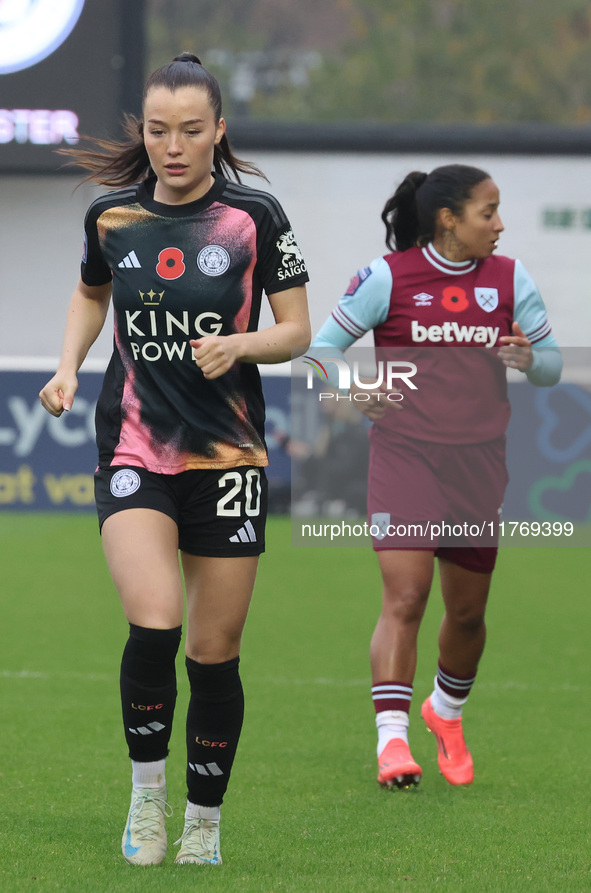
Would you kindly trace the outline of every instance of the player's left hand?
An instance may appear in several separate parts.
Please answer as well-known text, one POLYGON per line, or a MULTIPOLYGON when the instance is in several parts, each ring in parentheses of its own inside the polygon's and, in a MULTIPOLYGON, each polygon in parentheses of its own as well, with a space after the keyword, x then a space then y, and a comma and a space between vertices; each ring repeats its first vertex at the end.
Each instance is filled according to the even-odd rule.
POLYGON ((193 350, 193 359, 202 372, 206 379, 211 380, 219 377, 229 370, 238 358, 238 346, 233 335, 225 336, 212 335, 189 341, 190 345, 193 350))
POLYGON ((522 372, 527 372, 531 367, 533 363, 533 355, 531 343, 525 335, 518 322, 514 321, 512 325, 512 330, 513 334, 508 336, 502 336, 499 340, 503 345, 498 352, 498 356, 506 367, 517 369, 522 372))

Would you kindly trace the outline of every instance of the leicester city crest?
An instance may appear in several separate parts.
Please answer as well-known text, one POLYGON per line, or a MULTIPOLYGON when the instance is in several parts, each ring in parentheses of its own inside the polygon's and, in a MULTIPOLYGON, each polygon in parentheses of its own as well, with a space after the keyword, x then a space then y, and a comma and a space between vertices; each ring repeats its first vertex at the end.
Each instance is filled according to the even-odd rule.
POLYGON ((200 251, 197 260, 197 264, 202 273, 206 275, 216 277, 225 273, 230 268, 230 256, 227 250, 223 246, 217 245, 208 245, 200 251))
POLYGON ((121 469, 114 474, 111 480, 110 487, 111 492, 114 496, 119 498, 129 496, 136 492, 139 488, 141 484, 141 479, 138 473, 132 469, 121 469))

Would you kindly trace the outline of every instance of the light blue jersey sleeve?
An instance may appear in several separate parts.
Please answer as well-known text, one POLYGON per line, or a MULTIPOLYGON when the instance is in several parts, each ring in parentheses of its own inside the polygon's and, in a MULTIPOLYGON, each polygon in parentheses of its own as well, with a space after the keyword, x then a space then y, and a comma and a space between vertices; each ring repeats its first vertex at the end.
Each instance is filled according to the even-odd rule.
MULTIPOLYGON (((381 257, 372 261, 370 265, 358 271, 351 281, 347 291, 317 334, 310 347, 310 354, 316 359, 323 359, 333 357, 344 361, 344 351, 367 332, 372 330, 387 319, 390 305, 392 286, 392 274, 388 263, 381 257)), ((338 369, 332 362, 327 368, 329 383, 336 388, 338 384, 338 369)))
POLYGON ((529 381, 536 386, 551 386, 559 382, 562 369, 562 356, 556 339, 552 333, 545 306, 533 279, 520 261, 516 259, 514 275, 514 318, 519 324, 524 333, 532 343, 533 357, 533 364, 526 374, 529 381))

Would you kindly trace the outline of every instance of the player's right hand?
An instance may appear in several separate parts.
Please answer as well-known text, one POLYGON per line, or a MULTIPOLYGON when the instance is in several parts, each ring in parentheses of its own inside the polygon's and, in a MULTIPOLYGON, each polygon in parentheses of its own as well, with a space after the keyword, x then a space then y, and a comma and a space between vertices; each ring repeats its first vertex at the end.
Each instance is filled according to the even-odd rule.
POLYGON ((76 376, 67 376, 57 373, 44 387, 39 394, 40 401, 45 409, 52 415, 56 417, 61 416, 64 411, 69 411, 72 407, 75 395, 78 388, 78 380, 76 376))

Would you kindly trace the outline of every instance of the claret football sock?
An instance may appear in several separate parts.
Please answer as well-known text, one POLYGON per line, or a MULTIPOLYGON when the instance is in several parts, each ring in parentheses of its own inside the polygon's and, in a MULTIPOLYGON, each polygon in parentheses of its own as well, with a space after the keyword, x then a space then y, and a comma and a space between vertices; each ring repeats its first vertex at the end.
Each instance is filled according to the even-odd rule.
POLYGON ((403 682, 389 681, 372 684, 372 698, 376 714, 386 710, 409 712, 413 691, 413 685, 403 682))
POLYGON ((408 744, 408 717, 413 691, 412 684, 394 681, 384 681, 372 684, 372 698, 376 714, 376 724, 378 731, 378 757, 391 738, 400 738, 408 744))

